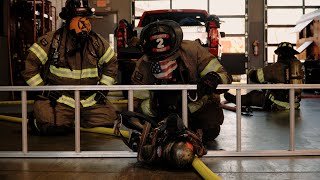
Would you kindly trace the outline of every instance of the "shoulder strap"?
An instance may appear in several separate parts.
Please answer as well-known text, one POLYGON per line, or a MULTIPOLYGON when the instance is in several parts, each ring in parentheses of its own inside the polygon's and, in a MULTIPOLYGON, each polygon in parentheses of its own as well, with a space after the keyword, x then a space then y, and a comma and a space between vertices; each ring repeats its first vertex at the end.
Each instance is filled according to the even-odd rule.
POLYGON ((63 33, 63 27, 55 32, 51 41, 51 43, 48 55, 48 60, 44 67, 43 79, 46 84, 47 77, 49 70, 51 64, 57 64, 60 56, 60 53, 58 52, 61 42, 61 37, 63 33))

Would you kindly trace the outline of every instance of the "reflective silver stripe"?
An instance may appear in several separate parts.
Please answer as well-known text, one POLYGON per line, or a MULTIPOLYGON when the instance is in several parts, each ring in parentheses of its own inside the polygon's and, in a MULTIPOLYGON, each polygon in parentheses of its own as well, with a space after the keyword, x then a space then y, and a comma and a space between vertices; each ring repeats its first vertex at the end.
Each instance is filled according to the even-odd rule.
POLYGON ((148 99, 144 100, 141 104, 141 107, 143 114, 151 117, 155 117, 156 116, 152 113, 150 105, 150 99, 148 99))
MULTIPOLYGON (((274 103, 278 105, 287 109, 290 109, 290 104, 287 102, 280 101, 275 99, 275 97, 271 94, 270 93, 269 98, 273 103, 274 103)), ((298 108, 299 107, 299 103, 295 103, 295 108, 298 108)))
MULTIPOLYGON (((73 108, 75 108, 75 100, 73 98, 63 95, 57 100, 57 102, 65 104, 73 108)), ((96 93, 95 93, 86 99, 80 101, 83 107, 88 107, 96 104, 96 101, 94 99, 96 95, 96 93)))
POLYGON ((52 65, 50 65, 50 72, 55 75, 59 77, 66 78, 76 79, 87 78, 93 78, 98 77, 98 72, 97 68, 92 68, 80 70, 71 70, 67 68, 58 68, 52 65))
POLYGON ((211 60, 210 61, 208 64, 200 74, 201 77, 205 76, 206 74, 213 71, 214 72, 216 72, 219 68, 223 67, 222 66, 216 58, 215 58, 211 60))
POLYGON ((144 100, 145 99, 151 98, 150 97, 150 95, 149 90, 137 90, 139 91, 134 91, 133 93, 133 97, 144 100))
POLYGON ((28 49, 36 55, 43 65, 45 64, 48 59, 47 53, 36 43, 35 43, 28 49))
POLYGON ((29 86, 36 86, 43 82, 43 80, 40 75, 39 73, 37 74, 28 80, 26 81, 29 86))
POLYGON ((222 79, 222 84, 228 84, 229 82, 228 76, 226 74, 218 73, 218 76, 219 74, 221 81, 222 79))
POLYGON ((101 83, 107 85, 111 85, 115 83, 115 79, 109 76, 103 75, 102 74, 102 78, 100 80, 101 83))
POLYGON ((103 63, 107 63, 115 54, 111 47, 109 47, 105 53, 100 59, 99 61, 99 65, 102 65, 103 63))
POLYGON ((261 68, 259 69, 257 69, 257 77, 259 82, 261 83, 265 82, 264 77, 263 69, 261 68))

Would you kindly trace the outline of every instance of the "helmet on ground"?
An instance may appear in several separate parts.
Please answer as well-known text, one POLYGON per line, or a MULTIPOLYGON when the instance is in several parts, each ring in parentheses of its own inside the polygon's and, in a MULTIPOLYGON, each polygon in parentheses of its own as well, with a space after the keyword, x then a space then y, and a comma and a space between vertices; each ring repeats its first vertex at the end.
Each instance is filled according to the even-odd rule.
POLYGON ((84 17, 93 15, 95 10, 94 8, 91 8, 90 9, 88 0, 67 0, 65 4, 65 7, 63 7, 61 12, 59 14, 60 17, 65 20, 69 20, 76 16, 84 16, 84 17))
POLYGON ((180 46, 183 39, 183 33, 181 28, 179 24, 174 21, 170 20, 165 20, 161 21, 157 21, 149 24, 143 28, 140 36, 140 40, 143 47, 143 50, 150 60, 158 61, 163 60, 171 56, 177 52, 180 46))
POLYGON ((281 54, 287 54, 292 55, 299 54, 299 52, 294 49, 293 50, 293 45, 291 43, 287 42, 283 42, 279 43, 279 44, 277 48, 277 49, 273 52, 278 55, 281 54))
POLYGON ((91 30, 91 24, 88 18, 86 17, 76 16, 71 19, 69 26, 69 30, 78 37, 82 38, 86 38, 87 37, 91 30))
POLYGON ((164 159, 166 160, 172 165, 179 168, 184 168, 189 167, 192 163, 194 159, 195 156, 193 146, 190 142, 186 141, 187 142, 182 141, 178 141, 176 142, 172 142, 168 144, 164 147, 163 156, 164 159))

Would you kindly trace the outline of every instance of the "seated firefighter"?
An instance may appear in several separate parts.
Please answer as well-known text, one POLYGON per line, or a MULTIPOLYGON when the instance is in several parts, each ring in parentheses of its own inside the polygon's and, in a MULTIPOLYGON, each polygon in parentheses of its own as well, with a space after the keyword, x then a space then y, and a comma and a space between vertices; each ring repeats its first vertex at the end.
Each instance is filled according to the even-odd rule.
MULTIPOLYGON (((274 52, 278 55, 278 59, 276 63, 267 66, 256 70, 250 70, 248 74, 250 80, 254 82, 263 84, 267 83, 276 84, 302 84, 303 82, 304 73, 302 68, 302 64, 295 56, 298 52, 293 49, 293 45, 288 42, 281 42, 278 47, 274 52)), ((268 90, 254 90, 246 94, 241 96, 241 106, 255 106, 263 108, 265 110, 277 111, 280 110, 287 110, 290 108, 289 103, 289 90, 283 89, 272 89, 268 90)), ((297 110, 300 106, 301 94, 301 89, 295 89, 295 107, 297 110)), ((225 99, 229 102, 236 103, 236 97, 230 93, 226 92, 224 95, 225 99)))
MULTIPOLYGON (((99 35, 91 31, 91 25, 87 16, 94 14, 88 6, 88 1, 72 0, 67 0, 65 6, 59 16, 66 21, 65 25, 56 31, 48 33, 39 38, 37 42, 32 45, 29 50, 30 51, 26 59, 25 69, 22 73, 28 85, 32 86, 53 85, 112 85, 115 81, 117 73, 117 60, 114 52, 105 39, 99 35)), ((32 133, 42 135, 56 135, 65 134, 74 128, 75 113, 74 108, 75 108, 74 91, 50 91, 36 97, 33 108, 34 112, 29 118, 28 124, 32 133)), ((81 126, 87 128, 99 126, 108 127, 113 127, 114 123, 118 117, 115 109, 111 103, 105 100, 106 91, 80 91, 81 121, 81 126)))
MULTIPOLYGON (((145 54, 137 61, 136 66, 131 78, 132 84, 139 85, 158 85, 181 84, 197 84, 197 90, 192 90, 188 91, 188 126, 192 131, 197 133, 205 144, 211 142, 220 134, 220 126, 222 125, 224 118, 223 110, 220 106, 220 94, 228 90, 219 90, 215 88, 220 84, 227 84, 231 83, 231 77, 217 59, 196 41, 183 40, 183 35, 182 30, 178 23, 170 20, 164 20, 151 23, 142 30, 140 37, 141 43, 145 54)), ((136 113, 140 112, 159 121, 166 118, 170 113, 177 113, 181 118, 182 112, 182 90, 157 90, 149 91, 134 91, 136 113)))

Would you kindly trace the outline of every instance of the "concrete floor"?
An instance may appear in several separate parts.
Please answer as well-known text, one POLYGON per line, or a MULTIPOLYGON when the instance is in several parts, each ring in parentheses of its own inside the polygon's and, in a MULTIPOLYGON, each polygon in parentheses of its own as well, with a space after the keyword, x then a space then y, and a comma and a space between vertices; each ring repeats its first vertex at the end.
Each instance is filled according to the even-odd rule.
MULTIPOLYGON (((47 180, 54 179, 62 180, 67 179, 139 179, 167 179, 203 179, 194 169, 178 170, 169 169, 165 167, 151 167, 137 162, 135 158, 0 158, 0 180, 17 179, 47 180)), ((320 179, 320 156, 295 156, 293 157, 202 157, 201 159, 208 168, 223 179, 250 179, 254 180, 259 179, 279 179, 316 180, 320 179)), ((266 112, 255 110, 251 116, 242 116, 242 150, 289 150, 289 112, 266 112)), ((320 115, 320 98, 314 98, 312 99, 303 99, 301 103, 301 109, 296 112, 296 150, 309 149, 320 149, 320 123, 319 119, 320 115)), ((112 150, 129 150, 119 138, 111 136, 99 134, 81 132, 81 150, 89 151, 112 150)), ((74 151, 74 137, 71 135, 64 137, 45 137, 29 136, 29 151, 74 151)), ((21 128, 20 124, 10 122, 0 121, 0 151, 21 151, 21 128)), ((221 134, 216 140, 217 144, 216 150, 236 151, 236 113, 225 110, 225 121, 222 127, 221 134)), ((0 114, 9 114, 19 111, 20 107, 8 107, 0 107, 0 114)))

